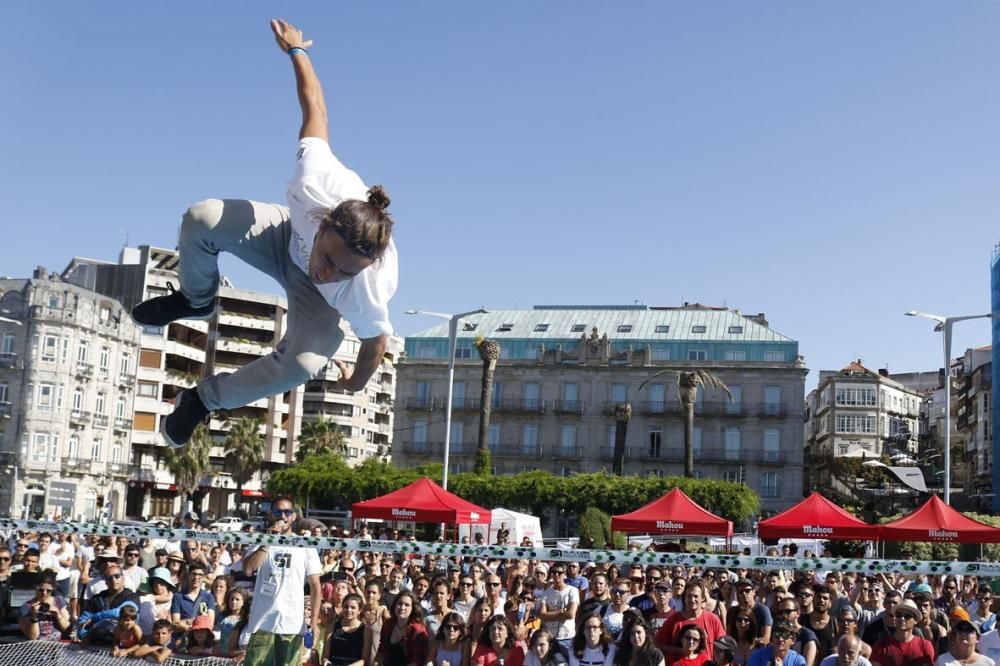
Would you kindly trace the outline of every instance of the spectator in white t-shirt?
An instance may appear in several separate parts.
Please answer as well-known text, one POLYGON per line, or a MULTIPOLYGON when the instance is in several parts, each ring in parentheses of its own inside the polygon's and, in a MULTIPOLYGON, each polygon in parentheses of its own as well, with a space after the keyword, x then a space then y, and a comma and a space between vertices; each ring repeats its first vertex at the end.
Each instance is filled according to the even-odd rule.
POLYGON ((568 653, 572 646, 572 640, 576 635, 575 620, 576 611, 579 605, 579 591, 574 587, 565 584, 566 568, 563 563, 557 563, 551 568, 552 584, 543 594, 538 615, 543 623, 543 627, 552 634, 568 653))
MULTIPOLYGON (((321 588, 320 577, 322 566, 316 549, 270 545, 259 547, 244 558, 243 570, 247 575, 256 573, 254 596, 247 628, 251 633, 247 649, 246 663, 256 664, 298 665, 303 645, 303 628, 310 626, 315 637, 320 633, 321 588), (304 615, 305 598, 304 590, 308 582, 311 615, 307 626, 304 615)), ((274 534, 293 535, 292 528, 297 515, 290 497, 280 497, 273 503, 269 531, 274 534)))

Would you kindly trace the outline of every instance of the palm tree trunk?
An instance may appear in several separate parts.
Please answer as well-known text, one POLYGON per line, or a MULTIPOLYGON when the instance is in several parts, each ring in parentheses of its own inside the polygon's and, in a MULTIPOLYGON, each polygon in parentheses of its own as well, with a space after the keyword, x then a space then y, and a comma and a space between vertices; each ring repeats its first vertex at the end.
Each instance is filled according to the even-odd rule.
POLYGON ((478 452, 485 452, 488 448, 488 434, 492 405, 493 381, 496 364, 495 359, 483 360, 482 386, 481 391, 480 416, 477 449, 478 452))
POLYGON ((697 386, 688 387, 683 385, 679 387, 680 399, 684 413, 684 477, 694 477, 694 428, 695 406, 697 395, 697 386))
POLYGON ((612 471, 613 475, 622 476, 623 472, 627 434, 631 413, 631 405, 628 403, 621 403, 615 406, 615 416, 616 420, 614 454, 613 455, 613 466, 612 471))

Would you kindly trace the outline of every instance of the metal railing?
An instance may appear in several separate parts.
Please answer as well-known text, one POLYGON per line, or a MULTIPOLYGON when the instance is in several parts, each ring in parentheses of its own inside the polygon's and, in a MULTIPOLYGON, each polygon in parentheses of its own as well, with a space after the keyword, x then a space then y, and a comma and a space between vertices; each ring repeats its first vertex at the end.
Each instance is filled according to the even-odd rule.
POLYGON ((0 352, 0 367, 4 367, 11 368, 15 367, 17 363, 17 356, 18 356, 16 352, 0 352))
POLYGON ((575 400, 556 400, 554 407, 554 412, 565 414, 583 414, 585 410, 585 405, 583 401, 575 400))
POLYGON ((93 422, 95 427, 106 428, 108 427, 110 420, 108 415, 98 413, 93 415, 93 422))
MULTIPOLYGON (((600 459, 604 461, 613 461, 615 456, 615 451, 613 446, 606 446, 601 449, 600 459)), ((624 453, 624 461, 629 462, 633 457, 633 447, 626 447, 624 453)))
POLYGON ((544 401, 537 399, 505 399, 501 400, 499 404, 494 406, 495 411, 519 413, 544 413, 545 407, 544 401))
POLYGON ((579 459, 583 456, 582 448, 578 446, 572 446, 554 445, 549 450, 549 454, 552 458, 569 459, 579 459))
POLYGON ((786 402, 773 403, 765 402, 757 404, 757 415, 760 417, 784 417, 788 415, 788 407, 786 402))
POLYGON ((430 397, 409 397, 406 401, 406 409, 423 410, 433 410, 435 403, 434 399, 430 397))

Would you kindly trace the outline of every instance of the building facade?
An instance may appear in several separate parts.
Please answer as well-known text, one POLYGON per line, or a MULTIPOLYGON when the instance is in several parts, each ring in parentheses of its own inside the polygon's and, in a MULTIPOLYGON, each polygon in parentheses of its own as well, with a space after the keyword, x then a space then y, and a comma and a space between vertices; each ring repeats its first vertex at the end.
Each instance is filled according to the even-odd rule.
POLYGON ((926 395, 891 378, 886 370, 871 371, 857 360, 838 371, 820 371, 818 386, 806 396, 805 425, 805 449, 809 472, 805 490, 833 489, 850 495, 837 481, 852 486, 854 479, 836 479, 832 477, 833 463, 839 459, 858 458, 872 460, 887 456, 896 464, 915 464, 923 421, 921 415, 926 395))
MULTIPOLYGON (((797 342, 772 330, 763 315, 744 315, 735 310, 688 304, 680 307, 538 306, 531 310, 504 310, 462 319, 457 342, 450 453, 450 472, 470 471, 476 448, 482 366, 474 342, 479 335, 500 343, 501 355, 496 371, 488 442, 497 474, 543 469, 561 475, 611 469, 615 430, 614 405, 629 401, 633 408, 626 441, 625 474, 677 475, 683 473, 683 420, 674 374, 655 379, 640 392, 638 387, 658 371, 704 369, 714 372, 731 388, 731 401, 719 390, 698 391, 694 440, 697 476, 744 482, 760 494, 763 508, 769 512, 786 508, 802 497, 801 410, 806 372, 797 342)), ((398 367, 396 427, 404 433, 394 447, 393 460, 403 466, 442 461, 448 362, 448 330, 445 324, 406 338, 406 353, 398 367)))
POLYGON ((962 370, 956 381, 957 385, 954 402, 955 422, 959 443, 963 445, 960 468, 965 473, 957 479, 963 488, 971 505, 981 510, 991 510, 993 462, 992 391, 992 347, 988 346, 967 350, 962 358, 962 370))
MULTIPOLYGON (((991 371, 991 385, 1000 385, 1000 318, 992 318, 991 371)), ((1000 244, 996 244, 991 261, 991 312, 1000 312, 1000 244)), ((1000 511, 1000 466, 993 466, 992 471, 991 493, 992 497, 991 507, 994 512, 1000 511)), ((991 444, 992 460, 997 459, 1000 454, 1000 440, 994 436, 991 444)), ((991 415, 993 424, 1000 422, 1000 406, 994 402, 991 407, 991 415)))
POLYGON ((123 515, 128 482, 129 446, 135 395, 136 370, 140 347, 140 331, 119 301, 69 283, 39 267, 30 279, 0 279, 0 381, 0 451, 3 457, 4 490, 0 495, 0 513, 16 516, 95 520, 102 514, 115 519, 123 515))
MULTIPOLYGON (((178 513, 182 502, 166 464, 163 439, 159 432, 160 421, 172 412, 175 396, 204 377, 231 372, 271 352, 287 330, 287 304, 281 296, 234 288, 224 277, 216 299, 216 311, 208 321, 181 320, 164 327, 142 326, 126 515, 165 517, 178 513)), ((208 426, 217 445, 211 450, 211 468, 201 480, 203 510, 220 517, 240 507, 251 510, 265 495, 266 484, 273 470, 295 462, 295 451, 303 419, 312 420, 323 414, 331 415, 347 436, 345 456, 349 463, 358 463, 366 457, 388 454, 391 447, 392 421, 391 410, 395 370, 392 360, 403 344, 397 338, 379 372, 373 377, 365 391, 354 394, 329 391, 316 395, 315 384, 328 385, 339 375, 332 362, 307 388, 297 387, 281 395, 265 397, 246 406, 213 415, 208 426), (242 488, 242 497, 235 497, 237 485, 226 468, 224 444, 229 420, 245 417, 261 420, 260 433, 266 442, 263 468, 242 488)), ((117 264, 76 258, 64 272, 67 278, 118 298, 129 309, 145 299, 168 294, 168 285, 177 285, 178 252, 149 246, 123 249, 117 264)), ((350 365, 354 361, 360 342, 344 321, 345 340, 335 357, 350 365)))

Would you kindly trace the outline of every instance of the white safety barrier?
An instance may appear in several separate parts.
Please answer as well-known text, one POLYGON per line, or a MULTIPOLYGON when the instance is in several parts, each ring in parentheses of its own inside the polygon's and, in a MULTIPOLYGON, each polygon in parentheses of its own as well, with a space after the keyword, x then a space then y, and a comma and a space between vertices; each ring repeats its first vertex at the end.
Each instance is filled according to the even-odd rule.
MULTIPOLYGON (((0 644, 0 663, 4 666, 122 666, 126 661, 121 657, 113 657, 109 651, 97 651, 82 648, 76 645, 53 641, 36 640, 16 643, 0 644)), ((181 655, 171 657, 162 663, 168 666, 232 666, 234 660, 217 657, 185 657, 181 655)))
POLYGON ((17 529, 43 532, 174 540, 189 540, 221 544, 276 545, 398 554, 431 555, 445 557, 470 557, 492 559, 534 559, 548 561, 570 561, 604 563, 670 566, 679 565, 714 568, 728 568, 839 571, 869 574, 894 572, 907 574, 970 575, 1000 578, 1000 562, 921 561, 909 560, 779 557, 635 551, 570 549, 497 545, 485 546, 438 542, 389 541, 365 539, 344 539, 308 536, 287 536, 264 533, 230 532, 42 521, 0 519, 0 529, 17 529))

